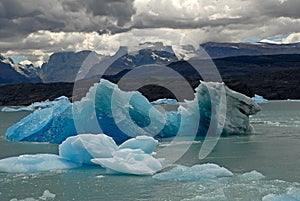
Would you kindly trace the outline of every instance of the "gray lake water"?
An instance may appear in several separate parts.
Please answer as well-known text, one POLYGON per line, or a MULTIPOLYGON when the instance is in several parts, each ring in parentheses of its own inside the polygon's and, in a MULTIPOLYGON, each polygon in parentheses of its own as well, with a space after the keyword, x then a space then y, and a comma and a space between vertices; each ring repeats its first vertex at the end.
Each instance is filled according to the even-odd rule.
MULTIPOLYGON (((263 110, 251 118, 256 133, 246 136, 233 136, 221 138, 211 154, 203 160, 198 160, 198 155, 203 139, 196 139, 190 148, 177 163, 188 166, 205 163, 215 163, 228 169, 233 172, 234 176, 229 178, 207 179, 190 182, 160 181, 154 179, 150 176, 109 175, 102 169, 98 167, 87 167, 71 170, 54 171, 31 174, 14 174, 0 173, 0 200, 66 200, 170 200, 267 200, 268 196, 279 195, 287 196, 284 200, 299 200, 297 199, 288 199, 293 192, 300 193, 300 111, 300 102, 274 101, 261 105, 263 110), (244 179, 241 174, 255 170, 265 175, 265 179, 244 179), (46 194, 42 196, 45 191, 54 194, 54 199, 46 194)), ((21 154, 36 153, 57 153, 57 145, 9 142, 4 139, 5 129, 29 113, 24 112, 8 113, 0 112, 0 159, 21 154)), ((165 148, 173 139, 164 139, 157 150, 165 148)), ((182 144, 178 143, 178 151, 184 143, 184 138, 182 144)))

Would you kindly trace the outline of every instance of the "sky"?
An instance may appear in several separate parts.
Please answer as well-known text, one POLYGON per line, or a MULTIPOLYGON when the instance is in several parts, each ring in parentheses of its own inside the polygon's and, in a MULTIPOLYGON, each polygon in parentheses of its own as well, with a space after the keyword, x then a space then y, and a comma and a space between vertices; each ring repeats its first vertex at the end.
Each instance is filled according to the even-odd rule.
POLYGON ((300 0, 294 0, 83 0, 0 0, 0 54, 23 60, 30 60, 36 65, 40 65, 47 60, 53 52, 65 51, 98 50, 99 54, 111 55, 122 45, 129 46, 144 42, 151 42, 160 41, 166 44, 180 44, 184 41, 192 41, 199 44, 211 41, 216 42, 232 42, 259 41, 277 43, 289 43, 300 42, 300 0))

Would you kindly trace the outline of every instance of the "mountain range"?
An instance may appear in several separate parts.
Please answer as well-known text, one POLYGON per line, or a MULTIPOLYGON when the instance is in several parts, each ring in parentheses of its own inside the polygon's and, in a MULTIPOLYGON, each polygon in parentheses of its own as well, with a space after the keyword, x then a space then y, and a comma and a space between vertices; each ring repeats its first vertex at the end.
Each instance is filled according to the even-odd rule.
MULTIPOLYGON (((78 98, 84 95, 89 86, 98 81, 100 76, 99 75, 116 83, 125 75, 134 69, 140 68, 141 83, 147 78, 148 74, 139 67, 155 65, 166 66, 173 69, 186 78, 192 87, 196 87, 199 83, 201 77, 189 63, 195 54, 201 54, 201 52, 197 52, 193 46, 183 46, 177 47, 165 46, 159 43, 146 43, 141 45, 141 48, 135 51, 123 46, 112 56, 104 56, 91 51, 69 52, 58 52, 51 55, 48 61, 38 68, 31 65, 27 65, 15 64, 11 59, 0 56, 0 105, 15 104, 27 104, 34 101, 46 100, 42 98, 64 95, 72 96, 73 84, 75 80, 79 81, 84 88, 80 89, 81 93, 78 98), (31 94, 28 101, 23 96, 27 97, 31 94)), ((252 97, 255 93, 270 99, 300 99, 300 90, 298 86, 300 77, 300 44, 286 44, 250 43, 217 43, 210 42, 201 45, 213 61, 221 75, 224 82, 231 88, 252 97)), ((150 86, 139 89, 149 100, 155 100, 159 98, 174 98, 174 94, 167 90, 162 88, 150 86)), ((199 58, 199 62, 204 63, 208 61, 207 55, 203 55, 199 58)), ((157 71, 157 76, 162 76, 163 68, 157 71)), ((186 94, 187 99, 192 98, 193 94, 186 94)))
MULTIPOLYGON (((35 82, 45 83, 62 82, 73 82, 77 79, 94 77, 100 74, 110 76, 116 75, 123 71, 128 71, 140 66, 152 64, 164 65, 168 65, 174 62, 183 61, 187 61, 197 53, 192 46, 183 46, 176 50, 176 55, 172 46, 164 46, 161 42, 151 43, 142 44, 138 51, 129 52, 127 47, 121 46, 114 56, 103 56, 87 50, 78 52, 60 52, 54 53, 50 56, 49 60, 40 67, 34 67, 32 64, 28 65, 15 64, 10 58, 6 58, 0 55, 0 84, 35 82), (87 57, 93 62, 89 69, 84 72, 79 71, 82 67, 87 57)), ((200 45, 214 61, 217 61, 216 65, 219 67, 218 63, 219 59, 223 59, 222 63, 234 62, 227 65, 230 66, 239 63, 230 59, 225 59, 231 57, 240 57, 240 60, 246 58, 241 56, 287 55, 296 54, 300 54, 300 43, 294 44, 280 44, 258 43, 218 43, 211 42, 200 45)), ((254 64, 263 62, 264 63, 269 62, 263 60, 263 57, 254 62, 257 57, 253 57, 250 63, 254 64)), ((274 65, 274 62, 270 61, 270 65, 274 65)))

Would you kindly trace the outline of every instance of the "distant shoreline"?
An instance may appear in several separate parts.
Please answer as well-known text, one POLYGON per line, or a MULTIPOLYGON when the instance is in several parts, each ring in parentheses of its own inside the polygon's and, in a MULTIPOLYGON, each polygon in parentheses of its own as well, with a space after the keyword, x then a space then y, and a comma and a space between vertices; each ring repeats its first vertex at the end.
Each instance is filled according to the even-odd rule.
MULTIPOLYGON (((283 72, 269 74, 267 78, 264 74, 260 74, 245 76, 236 76, 232 78, 223 78, 223 80, 228 87, 247 96, 252 97, 256 94, 260 95, 269 100, 277 100, 300 99, 300 89, 297 82, 300 78, 289 79, 290 76, 300 75, 300 73, 287 72, 285 75, 283 72), (285 79, 275 79, 279 76, 283 76, 290 81, 285 81, 285 79)), ((97 82, 94 80, 81 85, 83 85, 82 89, 79 89, 78 97, 72 97, 73 91, 74 83, 27 83, 4 85, 0 85, 0 106, 21 106, 29 105, 34 102, 36 102, 54 99, 61 96, 67 96, 72 102, 72 98, 78 100, 85 96, 85 95, 91 84, 97 82)), ((175 98, 173 94, 163 88, 159 88, 152 86, 148 86, 140 89, 139 91, 147 97, 150 102, 161 98, 175 98)), ((194 89, 199 85, 199 80, 190 79, 189 82, 194 89)), ((188 94, 186 99, 193 99, 192 95, 188 94)), ((117 84, 117 79, 109 81, 112 81, 117 84)))

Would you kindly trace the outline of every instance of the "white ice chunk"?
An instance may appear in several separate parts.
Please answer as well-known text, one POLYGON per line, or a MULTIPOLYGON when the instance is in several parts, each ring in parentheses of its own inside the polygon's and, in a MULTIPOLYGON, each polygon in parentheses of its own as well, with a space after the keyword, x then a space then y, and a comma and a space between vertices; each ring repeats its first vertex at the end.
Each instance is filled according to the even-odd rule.
POLYGON ((227 177, 233 176, 233 173, 225 168, 215 164, 205 164, 201 165, 195 165, 191 167, 188 167, 179 165, 169 171, 160 173, 153 176, 153 178, 160 180, 173 181, 195 181, 201 179, 205 179, 209 178, 210 179, 214 178, 227 177))
POLYGON ((300 189, 296 189, 290 188, 292 189, 289 189, 286 193, 278 195, 274 194, 270 194, 263 197, 262 200, 263 201, 296 201, 300 200, 300 189))
POLYGON ((45 190, 42 195, 42 196, 38 198, 41 200, 47 200, 52 199, 53 200, 56 196, 56 194, 52 193, 48 190, 45 190))
POLYGON ((56 196, 56 195, 52 193, 48 190, 45 190, 42 195, 42 197, 41 195, 38 199, 32 198, 19 199, 15 198, 14 198, 9 201, 37 201, 46 200, 44 201, 50 200, 54 200, 56 196))
POLYGON ((255 94, 253 98, 252 96, 252 100, 253 100, 257 103, 265 103, 269 101, 262 96, 255 94))
POLYGON ((66 160, 62 158, 57 155, 49 154, 37 154, 35 155, 21 155, 17 157, 12 157, 0 160, 0 172, 20 173, 35 172, 45 171, 52 170, 69 169, 76 168, 81 166, 81 164, 76 163, 66 160))
POLYGON ((106 158, 113 157, 112 153, 119 149, 115 142, 112 138, 104 134, 80 134, 82 135, 73 136, 66 139, 59 147, 59 155, 62 157, 74 162, 88 164, 94 164, 90 162, 92 158, 106 158))
POLYGON ((157 146, 158 145, 158 141, 151 137, 147 136, 138 136, 135 138, 133 138, 126 141, 119 146, 120 149, 128 148, 133 149, 140 149, 144 151, 145 153, 150 154, 152 153, 157 146))
POLYGON ((168 104, 177 103, 177 100, 176 99, 172 99, 162 98, 164 99, 159 99, 155 101, 151 102, 151 103, 155 105, 160 104, 168 104))
POLYGON ((113 158, 100 158, 92 159, 92 163, 93 162, 115 172, 128 174, 141 175, 152 175, 161 170, 162 169, 162 165, 158 159, 156 159, 150 155, 149 154, 145 154, 142 150, 138 149, 132 150, 134 149, 121 149, 113 153, 113 158))
POLYGON ((15 112, 28 111, 32 111, 40 109, 47 108, 54 106, 56 104, 58 104, 63 101, 68 101, 68 98, 66 96, 63 96, 56 98, 52 101, 46 100, 47 101, 35 102, 28 106, 20 107, 6 107, 2 108, 1 112, 15 112))
POLYGON ((240 176, 241 179, 246 180, 252 181, 253 180, 260 180, 265 178, 265 176, 259 172, 258 172, 254 170, 253 171, 245 173, 241 175, 240 176))

